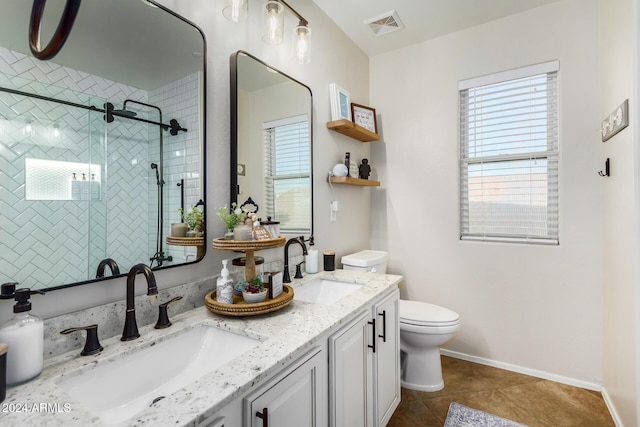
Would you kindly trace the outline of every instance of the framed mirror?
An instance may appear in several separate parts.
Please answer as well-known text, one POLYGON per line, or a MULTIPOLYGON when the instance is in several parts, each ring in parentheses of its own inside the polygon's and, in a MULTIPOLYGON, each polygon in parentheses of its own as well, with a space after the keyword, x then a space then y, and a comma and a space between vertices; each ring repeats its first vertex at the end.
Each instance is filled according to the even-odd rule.
MULTIPOLYGON (((195 262, 204 256, 204 235, 181 239, 171 237, 171 223, 182 223, 186 215, 204 217, 205 184, 205 38, 200 28, 151 0, 82 0, 72 31, 58 55, 45 62, 31 56, 28 41, 31 1, 0 0, 0 117, 0 281, 40 290, 52 290, 126 274, 133 265, 143 262, 156 270, 195 262)), ((43 44, 52 36, 64 9, 65 0, 48 0, 40 30, 43 44)))
POLYGON ((312 94, 309 87, 272 67, 245 51, 237 51, 230 58, 231 102, 231 154, 230 201, 242 205, 249 201, 261 219, 279 222, 281 235, 302 236, 313 236, 313 179, 312 94))

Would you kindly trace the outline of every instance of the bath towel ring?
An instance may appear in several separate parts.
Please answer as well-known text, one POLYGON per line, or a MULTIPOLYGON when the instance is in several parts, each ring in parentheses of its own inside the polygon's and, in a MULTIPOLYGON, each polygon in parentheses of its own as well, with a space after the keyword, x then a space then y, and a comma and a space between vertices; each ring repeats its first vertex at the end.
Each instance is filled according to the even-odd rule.
POLYGON ((40 38, 41 26, 46 0, 34 0, 32 8, 29 29, 29 43, 32 54, 37 58, 41 60, 47 60, 53 58, 61 49, 64 45, 70 33, 79 9, 81 0, 67 0, 64 10, 54 34, 49 42, 44 49, 41 49, 40 38))

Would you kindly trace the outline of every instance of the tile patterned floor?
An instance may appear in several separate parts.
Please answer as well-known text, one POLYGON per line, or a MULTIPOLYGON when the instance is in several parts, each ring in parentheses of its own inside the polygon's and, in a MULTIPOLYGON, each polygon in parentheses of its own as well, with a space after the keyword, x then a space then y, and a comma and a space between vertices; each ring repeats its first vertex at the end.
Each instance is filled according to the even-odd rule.
POLYGON ((450 403, 455 402, 533 427, 616 427, 600 393, 470 362, 444 356, 442 360, 445 388, 439 392, 428 393, 402 389, 402 400, 388 425, 390 427, 439 427, 443 426, 450 403))

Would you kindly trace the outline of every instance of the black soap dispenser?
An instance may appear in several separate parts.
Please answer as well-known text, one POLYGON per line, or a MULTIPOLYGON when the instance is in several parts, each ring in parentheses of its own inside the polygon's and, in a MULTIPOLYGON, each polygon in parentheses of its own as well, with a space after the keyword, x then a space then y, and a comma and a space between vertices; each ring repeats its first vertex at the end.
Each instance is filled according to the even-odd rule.
POLYGON ((0 328, 0 342, 8 345, 6 365, 6 379, 7 385, 15 385, 23 383, 39 375, 43 367, 43 354, 44 328, 42 319, 30 313, 32 306, 29 300, 32 292, 27 287, 15 290, 15 303, 13 310, 16 316, 0 328))

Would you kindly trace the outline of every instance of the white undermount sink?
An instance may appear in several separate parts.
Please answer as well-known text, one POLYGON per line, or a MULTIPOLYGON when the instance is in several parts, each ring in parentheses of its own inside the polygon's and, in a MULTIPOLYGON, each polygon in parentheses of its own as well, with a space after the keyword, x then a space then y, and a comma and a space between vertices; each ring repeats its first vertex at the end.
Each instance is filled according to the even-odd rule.
POLYGON ((331 304, 362 288, 361 284, 337 281, 320 278, 316 278, 294 289, 294 299, 300 301, 323 305, 331 304))
POLYGON ((156 344, 114 360, 100 362, 92 369, 83 368, 82 372, 65 376, 58 380, 57 385, 81 404, 85 409, 108 425, 120 423, 130 418, 156 402, 223 365, 259 344, 259 340, 247 337, 206 325, 200 325, 156 344))

